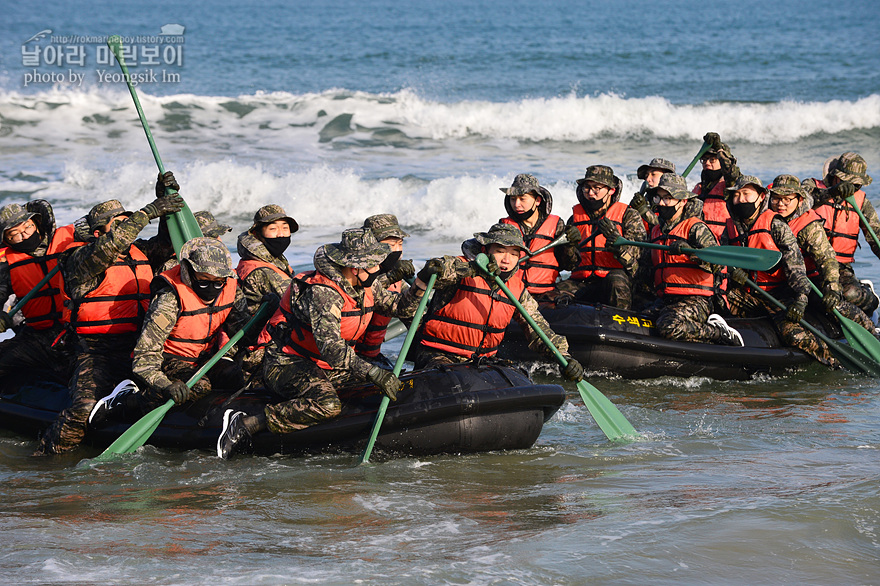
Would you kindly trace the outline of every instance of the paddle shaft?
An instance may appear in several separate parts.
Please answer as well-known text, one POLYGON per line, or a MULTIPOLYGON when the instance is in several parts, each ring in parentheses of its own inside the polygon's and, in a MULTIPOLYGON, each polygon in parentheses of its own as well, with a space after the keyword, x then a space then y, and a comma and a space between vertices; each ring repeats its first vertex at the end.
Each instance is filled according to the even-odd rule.
POLYGON ((696 164, 705 153, 711 146, 709 143, 704 141, 704 142, 697 154, 688 166, 684 171, 681 176, 686 178, 696 164))
POLYGON ((540 254, 550 249, 562 244, 568 243, 568 240, 565 234, 563 234, 552 241, 546 245, 534 251, 526 251, 526 258, 531 258, 540 254))
POLYGON ((56 264, 34 287, 11 308, 8 314, 11 317, 22 309, 54 276, 60 269, 60 265, 56 264))
MULTIPOLYGON (((416 311, 399 354, 392 371, 395 376, 399 376, 409 349, 412 343, 422 316, 426 308, 430 293, 436 281, 437 275, 433 273, 430 277, 416 311)), ((360 464, 363 464, 368 462, 381 427, 390 400, 387 396, 383 395, 377 415, 372 428, 370 437, 363 453, 360 464)))
POLYGON ((845 197, 845 201, 853 207, 859 217, 862 224, 879 249, 880 247, 880 241, 861 210, 853 196, 845 197))

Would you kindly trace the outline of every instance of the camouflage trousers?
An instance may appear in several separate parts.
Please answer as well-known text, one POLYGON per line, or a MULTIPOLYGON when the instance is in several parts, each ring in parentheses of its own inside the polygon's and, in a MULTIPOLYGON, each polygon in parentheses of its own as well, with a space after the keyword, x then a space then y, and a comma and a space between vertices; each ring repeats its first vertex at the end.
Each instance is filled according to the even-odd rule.
MULTIPOLYGON (((826 344, 798 323, 786 320, 786 310, 781 310, 748 289, 736 287, 728 290, 728 298, 733 316, 746 318, 770 316, 778 333, 786 345, 799 349, 823 364, 833 367, 839 365, 826 344)), ((782 304, 788 307, 794 302, 794 297, 791 291, 773 294, 782 304)))
POLYGON ((14 337, 0 342, 0 381, 19 373, 33 373, 47 376, 60 381, 66 381, 70 378, 73 359, 72 353, 60 343, 53 347, 53 343, 64 329, 60 326, 42 330, 37 330, 25 326, 18 331, 14 337))
POLYGON ((624 269, 613 269, 604 277, 592 276, 586 279, 568 279, 557 283, 557 293, 556 300, 558 304, 564 298, 586 304, 595 303, 601 303, 621 309, 630 309, 632 305, 633 286, 631 277, 624 269))
POLYGON ((712 298, 693 295, 667 295, 664 299, 664 304, 655 322, 658 332, 666 339, 691 342, 718 342, 720 335, 719 327, 705 323, 708 317, 712 312, 713 308, 712 298))
POLYGON ((36 454, 40 455, 64 453, 71 450, 80 444, 86 432, 88 417, 98 399, 110 393, 118 383, 125 379, 131 378, 131 353, 137 340, 137 333, 80 336, 77 341, 77 351, 74 364, 74 373, 69 386, 72 398, 72 405, 61 412, 56 420, 44 433, 40 439, 36 454))
POLYGON ((853 304, 863 311, 867 316, 871 316, 878 307, 878 299, 869 286, 861 283, 855 275, 851 264, 847 263, 839 263, 839 281, 844 299, 853 304))
POLYGON ((336 388, 347 383, 365 382, 346 370, 323 370, 310 360, 284 354, 270 345, 266 350, 263 366, 263 380, 268 390, 287 400, 283 402, 267 406, 264 411, 268 428, 272 433, 283 434, 303 429, 339 415, 342 407, 336 388))
MULTIPOLYGON (((241 373, 237 364, 228 360, 220 360, 208 373, 196 382, 190 390, 189 397, 185 405, 191 404, 206 396, 215 388, 230 389, 239 389, 243 384, 241 373)), ((187 382, 213 354, 209 353, 195 363, 171 357, 165 358, 162 365, 162 370, 169 379, 187 382)), ((138 393, 140 410, 145 414, 155 408, 167 402, 168 398, 164 390, 148 385, 143 385, 143 393, 138 393)), ((137 380, 139 384, 143 381, 137 380)))
POLYGON ((430 368, 466 362, 472 359, 471 358, 420 345, 416 353, 414 364, 416 369, 430 368))
MULTIPOLYGON (((837 306, 837 310, 845 317, 859 324, 873 335, 875 331, 875 327, 870 317, 854 304, 846 300, 842 300, 837 306)), ((815 293, 811 293, 809 300, 809 307, 815 311, 825 312, 825 308, 821 299, 815 293)))

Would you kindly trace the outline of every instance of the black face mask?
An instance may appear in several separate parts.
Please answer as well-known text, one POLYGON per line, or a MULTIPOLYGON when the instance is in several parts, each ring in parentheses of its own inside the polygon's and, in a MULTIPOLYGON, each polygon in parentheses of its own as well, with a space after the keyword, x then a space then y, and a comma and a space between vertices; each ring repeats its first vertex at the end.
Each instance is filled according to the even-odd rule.
POLYGON ((507 282, 507 281, 513 274, 516 270, 516 268, 513 269, 508 271, 500 271, 496 274, 500 277, 501 277, 502 281, 507 282))
POLYGON ((369 288, 374 283, 375 279, 379 276, 381 271, 379 271, 372 273, 368 273, 367 279, 362 279, 358 275, 358 279, 364 288, 369 288))
POLYGON ((193 289, 203 302, 210 303, 216 300, 224 288, 226 281, 218 282, 206 280, 199 280, 193 279, 193 289))
POLYGON ((596 211, 602 208, 605 204, 604 199, 596 199, 584 198, 582 202, 587 209, 592 211, 596 211))
POLYGON ((673 218, 678 210, 676 205, 671 206, 657 205, 657 214, 664 222, 668 221, 673 218))
POLYGON ((723 175, 723 170, 719 169, 717 170, 713 170, 703 169, 701 173, 701 179, 704 184, 711 183, 718 181, 723 175))
POLYGON ((741 220, 745 220, 753 216, 758 208, 760 201, 753 202, 745 202, 737 204, 728 203, 728 205, 731 215, 736 218, 741 220))
POLYGON ((287 237, 265 238, 263 241, 266 248, 271 255, 277 258, 281 257, 290 244, 290 236, 285 236, 287 237))
POLYGON ((395 267, 402 255, 402 251, 392 251, 386 258, 379 266, 379 274, 385 274, 395 267))
POLYGON ((9 244, 9 247, 18 252, 26 254, 30 254, 38 248, 41 242, 41 236, 38 230, 35 230, 31 236, 17 243, 9 244))
POLYGON ((533 209, 528 211, 522 212, 517 212, 511 208, 509 211, 509 216, 517 222, 522 222, 528 219, 537 212, 537 206, 533 209))

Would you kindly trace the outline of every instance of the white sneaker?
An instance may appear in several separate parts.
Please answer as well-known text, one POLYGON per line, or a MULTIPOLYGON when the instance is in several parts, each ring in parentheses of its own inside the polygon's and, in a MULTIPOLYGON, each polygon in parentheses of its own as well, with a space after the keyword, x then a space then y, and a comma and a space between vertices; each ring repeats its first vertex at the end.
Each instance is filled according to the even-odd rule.
POLYGON ((744 342, 742 336, 738 331, 727 324, 723 317, 717 314, 711 314, 707 319, 707 324, 714 325, 722 329, 722 339, 725 344, 735 346, 744 346, 744 342))
POLYGON ((125 401, 125 397, 132 393, 138 393, 140 390, 136 384, 130 379, 125 379, 116 386, 110 394, 97 401, 89 415, 88 422, 90 426, 103 422, 113 411, 124 405, 125 401))
POLYGON ((878 296, 875 290, 873 282, 869 279, 862 279, 858 282, 868 287, 873 295, 877 300, 878 307, 880 305, 880 296, 878 296))

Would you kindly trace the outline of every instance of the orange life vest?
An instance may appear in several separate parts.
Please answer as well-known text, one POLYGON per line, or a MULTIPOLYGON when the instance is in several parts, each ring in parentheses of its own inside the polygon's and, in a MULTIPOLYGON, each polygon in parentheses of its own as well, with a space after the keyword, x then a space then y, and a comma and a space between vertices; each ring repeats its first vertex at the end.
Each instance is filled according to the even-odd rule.
MULTIPOLYGON (((357 342, 356 349, 357 353, 367 357, 374 358, 380 353, 381 345, 384 341, 388 325, 392 318, 373 311, 372 317, 363 335, 357 342)), ((402 280, 390 285, 389 290, 400 293, 402 289, 402 280)))
MULTIPOLYGON (((468 277, 461 280, 451 301, 431 314, 424 323, 421 344, 467 358, 495 355, 516 309, 514 305, 500 289, 493 292, 484 277, 468 277)), ((525 288, 520 275, 520 271, 516 271, 505 283, 518 300, 525 288)))
MULTIPOLYGON (((858 242, 860 227, 860 220, 858 215, 849 204, 844 203, 840 210, 827 202, 815 208, 816 213, 824 220, 824 226, 830 242, 836 253, 836 258, 840 263, 848 264, 853 262, 856 249, 858 248, 858 242)), ((864 191, 860 190, 853 194, 859 209, 863 206, 866 195, 864 191)), ((822 186, 818 181, 817 185, 822 186)))
POLYGON ((80 299, 71 299, 66 301, 65 306, 71 328, 80 334, 114 334, 136 332, 141 326, 150 298, 150 284, 153 278, 153 273, 146 255, 132 244, 125 259, 116 261, 106 269, 103 279, 97 287, 80 299))
MULTIPOLYGON (((559 273, 559 264, 552 248, 535 256, 523 260, 518 264, 522 275, 522 279, 530 293, 535 294, 552 291, 559 273)), ((553 241, 556 237, 556 231, 560 220, 558 216, 549 214, 545 221, 532 233, 526 236, 519 223, 509 217, 501 219, 500 222, 516 226, 522 232, 525 243, 530 251, 535 251, 553 241)))
MULTIPOLYGON (((239 279, 243 284, 250 273, 259 268, 269 268, 283 277, 287 279, 291 277, 290 273, 280 268, 272 263, 254 259, 241 259, 235 269, 239 279)), ((264 327, 258 336, 256 345, 247 347, 250 351, 263 347, 271 340, 271 336, 265 327, 264 327)))
POLYGON ((174 290, 180 305, 179 317, 168 336, 163 347, 163 355, 197 363, 199 357, 211 347, 217 333, 231 311, 234 304, 237 287, 236 279, 226 279, 223 290, 212 304, 207 304, 188 286, 183 283, 180 274, 182 268, 178 265, 162 273, 155 278, 154 282, 160 280, 168 283, 174 290))
MULTIPOLYGON (((606 240, 597 226, 601 218, 591 219, 580 203, 573 207, 573 224, 578 227, 581 234, 581 241, 578 247, 580 254, 579 264, 571 274, 571 278, 584 280, 593 275, 604 278, 610 270, 624 268, 612 252, 606 249, 606 240)), ((605 216, 615 224, 619 232, 623 234, 622 223, 623 217, 628 206, 620 202, 614 202, 608 209, 605 216)))
MULTIPOLYGON (((6 260, 8 264, 12 289, 17 298, 21 299, 31 291, 57 264, 57 257, 68 248, 77 247, 85 243, 74 241, 74 225, 69 225, 56 229, 44 256, 34 256, 16 251, 10 247, 6 250, 6 260)), ((63 289, 63 279, 60 270, 52 277, 48 283, 25 304, 22 310, 27 325, 37 330, 47 329, 64 322, 64 302, 66 298, 63 289)))
MULTIPOLYGON (((655 249, 651 251, 654 273, 654 285, 657 295, 693 295, 711 297, 715 291, 713 273, 705 269, 697 262, 693 261, 688 254, 675 255, 668 251, 655 249)), ((694 224, 703 223, 699 218, 691 217, 680 222, 675 226, 668 233, 664 234, 659 226, 653 226, 651 233, 651 242, 667 245, 674 241, 683 241, 687 245, 689 232, 694 224)))
MULTIPOLYGON (((310 271, 297 275, 294 279, 299 285, 312 286, 326 286, 336 291, 343 299, 340 333, 342 339, 352 345, 363 335, 372 317, 374 300, 371 288, 364 288, 364 307, 358 306, 357 301, 352 297, 336 282, 317 271, 310 271)), ((300 322, 291 312, 291 294, 294 289, 292 282, 282 299, 278 310, 286 320, 290 334, 281 350, 285 353, 311 359, 321 368, 327 370, 333 368, 322 359, 310 325, 300 322)), ((272 318, 270 325, 279 320, 272 318)))
MULTIPOLYGON (((807 226, 815 222, 824 222, 824 219, 811 209, 789 222, 789 226, 796 237, 807 226)), ((812 256, 808 254, 801 248, 804 259, 808 278, 812 279, 819 276, 819 272, 816 264, 812 256)))
POLYGON ((721 237, 726 228, 727 221, 730 217, 725 196, 726 183, 722 177, 704 197, 702 194, 702 183, 696 185, 693 192, 698 194, 703 201, 702 219, 706 223, 717 239, 721 237))
MULTIPOLYGON (((747 234, 741 236, 732 218, 727 220, 727 233, 730 244, 768 250, 779 250, 774 241, 771 234, 771 225, 773 218, 778 215, 771 210, 767 210, 760 214, 747 234)), ((781 267, 769 272, 763 271, 751 272, 752 278, 762 289, 771 290, 788 283, 787 279, 781 267)))

